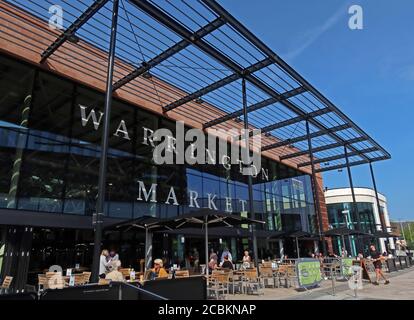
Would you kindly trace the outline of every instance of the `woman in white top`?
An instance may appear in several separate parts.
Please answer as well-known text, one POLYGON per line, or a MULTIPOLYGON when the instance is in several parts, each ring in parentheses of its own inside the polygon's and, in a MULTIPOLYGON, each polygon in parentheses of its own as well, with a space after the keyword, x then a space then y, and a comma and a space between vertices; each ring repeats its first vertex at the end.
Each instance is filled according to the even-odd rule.
POLYGON ((109 254, 108 250, 104 249, 105 250, 102 250, 100 258, 99 271, 99 277, 103 279, 105 279, 106 271, 107 273, 107 268, 111 262, 112 261, 107 261, 107 256, 108 258, 109 254))
POLYGON ((244 254, 242 261, 243 262, 242 265, 244 269, 249 268, 250 268, 251 264, 251 258, 249 254, 249 252, 250 251, 246 250, 245 249, 244 254))

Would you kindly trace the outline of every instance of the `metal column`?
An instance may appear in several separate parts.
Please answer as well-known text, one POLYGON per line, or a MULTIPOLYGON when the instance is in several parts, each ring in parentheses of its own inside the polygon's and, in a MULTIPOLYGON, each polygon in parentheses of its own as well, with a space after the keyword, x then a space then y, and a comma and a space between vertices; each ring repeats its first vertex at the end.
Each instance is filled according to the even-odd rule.
MULTIPOLYGON (((249 156, 249 126, 248 115, 247 104, 246 85, 246 81, 244 77, 242 79, 242 88, 243 110, 244 120, 245 138, 246 146, 247 160, 249 156)), ((252 183, 252 175, 248 173, 248 184, 249 204, 250 218, 255 219, 253 190, 252 183)), ((254 258, 257 271, 258 275, 260 274, 259 265, 258 253, 257 242, 256 231, 256 227, 253 223, 251 226, 253 242, 253 246, 254 258)))
POLYGON ((118 16, 119 0, 113 0, 113 6, 112 19, 111 34, 109 50, 108 61, 107 76, 106 91, 104 111, 104 120, 101 143, 101 151, 98 184, 98 197, 96 207, 96 211, 93 222, 95 226, 93 262, 92 271, 92 282, 98 282, 99 274, 99 267, 101 246, 102 234, 102 228, 104 212, 105 193, 107 162, 107 158, 109 134, 110 118, 112 99, 113 75, 115 55, 118 16))
POLYGON ((310 133, 309 123, 307 119, 306 121, 306 131, 308 143, 309 154, 311 166, 312 176, 312 183, 314 199, 316 211, 318 217, 319 225, 319 234, 322 245, 323 254, 326 255, 327 253, 325 239, 322 235, 323 230, 323 226, 322 217, 319 199, 319 195, 317 185, 316 175, 314 162, 314 158, 310 133))
MULTIPOLYGON (((352 196, 352 215, 350 216, 356 217, 357 223, 357 230, 362 231, 361 228, 360 217, 357 208, 356 200, 353 182, 352 175, 349 163, 349 159, 348 154, 347 145, 344 145, 344 149, 346 162, 347 171, 351 190, 352 196)), ((356 236, 357 244, 356 242, 357 251, 359 251, 355 254, 359 254, 361 248, 360 244, 360 240, 358 236, 356 236)))
POLYGON ((383 216, 382 218, 381 215, 381 208, 377 189, 376 182, 373 169, 372 163, 371 162, 369 163, 371 176, 374 189, 376 198, 376 202, 378 210, 378 214, 380 219, 381 226, 383 231, 385 232, 389 231, 387 229, 386 223, 383 216))
POLYGON ((209 259, 208 242, 208 219, 206 215, 204 224, 205 230, 205 260, 206 266, 205 272, 208 282, 209 270, 209 259))

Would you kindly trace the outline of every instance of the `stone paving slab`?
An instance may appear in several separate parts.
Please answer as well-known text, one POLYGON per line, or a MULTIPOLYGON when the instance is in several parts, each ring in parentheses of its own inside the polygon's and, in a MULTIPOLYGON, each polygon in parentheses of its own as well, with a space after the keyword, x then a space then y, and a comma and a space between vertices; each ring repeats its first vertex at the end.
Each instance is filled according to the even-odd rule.
POLYGON ((303 289, 299 291, 293 288, 265 288, 262 295, 243 295, 245 294, 227 295, 226 300, 374 300, 414 300, 414 268, 404 270, 385 275, 390 279, 390 285, 384 285, 382 281, 379 286, 375 286, 369 283, 364 281, 363 285, 363 289, 358 291, 356 299, 353 290, 350 290, 346 281, 340 281, 336 282, 335 295, 332 295, 332 282, 329 280, 322 281, 319 287, 307 291, 303 289))

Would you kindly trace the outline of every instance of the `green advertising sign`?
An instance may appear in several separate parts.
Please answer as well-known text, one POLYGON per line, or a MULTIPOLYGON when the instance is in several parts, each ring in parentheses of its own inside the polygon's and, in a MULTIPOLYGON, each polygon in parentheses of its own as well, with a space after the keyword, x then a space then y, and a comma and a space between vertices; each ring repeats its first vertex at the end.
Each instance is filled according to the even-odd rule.
POLYGON ((351 258, 342 258, 341 261, 342 262, 341 267, 342 275, 343 277, 352 276, 353 274, 352 267, 353 263, 353 259, 351 258))
POLYGON ((299 286, 302 287, 311 287, 317 285, 322 279, 320 261, 313 259, 305 259, 298 262, 296 267, 297 271, 299 286))

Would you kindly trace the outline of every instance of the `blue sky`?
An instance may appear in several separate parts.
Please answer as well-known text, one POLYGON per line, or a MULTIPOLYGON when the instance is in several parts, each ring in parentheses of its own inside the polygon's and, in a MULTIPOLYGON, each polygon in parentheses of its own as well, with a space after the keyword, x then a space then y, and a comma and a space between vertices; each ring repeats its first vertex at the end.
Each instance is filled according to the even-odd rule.
MULTIPOLYGON (((414 209, 412 205, 414 176, 412 160, 414 156, 414 130, 413 126, 414 112, 414 0, 364 0, 360 1, 334 0, 291 0, 287 1, 271 0, 241 1, 237 0, 222 0, 219 2, 332 101, 362 128, 391 153, 393 159, 374 164, 378 189, 388 197, 391 219, 414 219, 414 209), (348 27, 349 14, 347 9, 354 4, 361 5, 364 11, 364 29, 351 31, 348 27)), ((342 173, 335 171, 324 174, 325 185, 331 188, 349 185, 345 169, 342 173)), ((352 168, 355 186, 372 186, 368 165, 352 168)))

